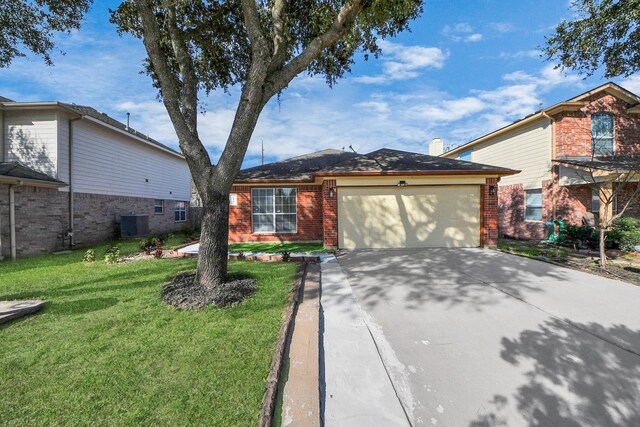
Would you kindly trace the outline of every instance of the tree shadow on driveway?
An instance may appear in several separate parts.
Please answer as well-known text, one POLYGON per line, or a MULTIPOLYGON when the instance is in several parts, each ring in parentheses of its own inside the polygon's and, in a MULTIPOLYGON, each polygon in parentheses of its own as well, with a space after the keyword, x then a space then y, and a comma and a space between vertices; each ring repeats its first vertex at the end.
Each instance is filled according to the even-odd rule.
POLYGON ((502 338, 501 358, 514 366, 524 364, 533 366, 526 374, 527 382, 519 386, 514 396, 495 395, 486 406, 493 409, 481 415, 469 425, 475 427, 512 425, 509 421, 508 408, 515 409, 525 419, 528 426, 640 426, 640 355, 629 349, 636 348, 640 345, 640 332, 618 325, 608 328, 595 324, 577 324, 554 318, 546 321, 535 330, 524 330, 514 339, 502 338), (609 342, 627 343, 624 347, 609 342))
POLYGON ((401 302, 406 309, 420 309, 425 302, 436 302, 452 306, 463 304, 474 310, 482 310, 490 306, 500 303, 503 295, 485 287, 487 283, 500 283, 501 290, 517 298, 524 299, 527 294, 543 292, 537 282, 565 280, 569 277, 570 270, 537 261, 481 249, 431 249, 368 251, 353 251, 338 260, 360 300, 370 308, 382 303, 389 299, 401 302))

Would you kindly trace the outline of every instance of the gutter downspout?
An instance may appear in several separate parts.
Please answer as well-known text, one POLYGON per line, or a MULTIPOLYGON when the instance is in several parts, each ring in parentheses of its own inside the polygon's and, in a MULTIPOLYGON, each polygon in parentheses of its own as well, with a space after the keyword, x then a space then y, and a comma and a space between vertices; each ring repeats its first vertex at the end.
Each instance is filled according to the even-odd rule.
MULTIPOLYGON (((551 167, 552 181, 551 179, 552 191, 552 219, 554 222, 557 218, 557 189, 558 185, 559 173, 558 166, 552 163, 551 167)), ((551 138, 551 156, 552 162, 556 157, 556 122, 554 118, 549 115, 546 111, 542 111, 542 115, 546 118, 550 120, 551 126, 552 137, 551 138)))
POLYGON ((10 228, 11 250, 11 257, 12 261, 15 261, 17 257, 16 226, 15 215, 15 187, 21 184, 16 185, 14 184, 9 186, 9 204, 10 228))
POLYGON ((80 120, 84 117, 80 115, 80 117, 69 119, 68 124, 68 168, 69 190, 68 209, 69 213, 68 224, 68 230, 67 234, 69 238, 69 247, 71 250, 75 246, 74 231, 74 198, 73 175, 73 122, 80 120))

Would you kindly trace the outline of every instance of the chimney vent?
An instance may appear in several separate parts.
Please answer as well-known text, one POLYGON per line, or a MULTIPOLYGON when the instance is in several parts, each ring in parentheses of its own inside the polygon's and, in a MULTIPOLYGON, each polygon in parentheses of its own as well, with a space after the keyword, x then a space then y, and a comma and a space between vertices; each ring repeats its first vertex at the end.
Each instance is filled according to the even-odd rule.
POLYGON ((439 138, 437 137, 433 139, 429 145, 429 155, 434 156, 439 156, 444 153, 444 148, 443 141, 439 138))

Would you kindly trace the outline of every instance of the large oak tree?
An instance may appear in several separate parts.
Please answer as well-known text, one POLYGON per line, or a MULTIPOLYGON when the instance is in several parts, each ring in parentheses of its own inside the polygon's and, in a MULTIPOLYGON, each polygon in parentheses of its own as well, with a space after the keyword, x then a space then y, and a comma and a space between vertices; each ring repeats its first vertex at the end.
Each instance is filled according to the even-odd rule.
POLYGON ((554 34, 547 39, 547 46, 543 49, 550 59, 559 60, 562 67, 579 71, 589 75, 604 66, 605 77, 627 76, 640 71, 640 0, 573 0, 571 4, 576 14, 574 20, 564 20, 557 26, 554 34))
POLYGON ((42 56, 47 64, 52 65, 50 54, 55 45, 53 38, 56 32, 69 32, 80 27, 81 21, 93 0, 0 0, 0 68, 9 66, 14 58, 25 56, 27 51, 42 56))
POLYGON ((349 71, 357 53, 378 55, 379 51, 376 41, 407 29, 410 21, 422 12, 422 3, 417 0, 231 0, 206 1, 202 0, 127 0, 112 12, 112 20, 120 30, 141 39, 148 55, 146 68, 159 92, 177 134, 180 147, 188 163, 195 185, 203 204, 203 213, 196 282, 202 286, 216 288, 224 282, 227 271, 229 192, 242 164, 249 142, 261 112, 270 99, 282 92, 296 76, 306 71, 313 75, 323 75, 330 86, 349 71), (241 94, 231 129, 221 156, 214 165, 198 134, 198 112, 200 96, 214 90, 225 90, 234 85, 241 86, 241 94))

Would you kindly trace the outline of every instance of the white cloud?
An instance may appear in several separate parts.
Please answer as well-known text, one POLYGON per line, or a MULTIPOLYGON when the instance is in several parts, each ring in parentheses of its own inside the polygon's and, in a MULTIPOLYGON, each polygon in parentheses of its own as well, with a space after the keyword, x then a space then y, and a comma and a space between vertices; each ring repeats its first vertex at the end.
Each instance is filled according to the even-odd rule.
POLYGON ((494 32, 501 33, 507 33, 511 32, 515 30, 515 28, 513 24, 508 22, 495 22, 488 24, 488 26, 489 30, 494 32))
POLYGON ((640 94, 640 75, 635 74, 631 76, 624 79, 620 82, 620 85, 630 91, 638 95, 640 94))
POLYGON ((535 75, 521 71, 517 71, 506 74, 503 78, 504 80, 519 83, 523 83, 536 84, 541 90, 549 89, 561 85, 568 85, 581 86, 582 80, 580 76, 573 74, 568 74, 560 69, 556 68, 553 64, 549 64, 541 70, 539 74, 535 75))
POLYGON ((459 23, 452 25, 447 25, 443 28, 442 33, 445 36, 456 42, 464 41, 465 42, 477 42, 482 40, 483 36, 481 33, 475 32, 474 28, 470 24, 466 23, 459 23))
POLYGON ((465 41, 470 42, 476 42, 481 41, 483 37, 482 34, 478 33, 474 33, 464 38, 465 41))
POLYGON ((514 52, 501 52, 498 56, 498 58, 503 59, 515 59, 526 58, 539 59, 541 56, 541 52, 532 48, 531 50, 522 50, 514 52))
POLYGON ((448 54, 439 48, 414 45, 415 46, 408 46, 383 40, 378 43, 382 51, 381 57, 383 73, 379 75, 369 76, 360 76, 353 79, 358 82, 366 84, 376 84, 383 83, 394 80, 403 80, 415 78, 419 76, 421 71, 428 69, 439 69, 443 67, 448 56, 448 54))

